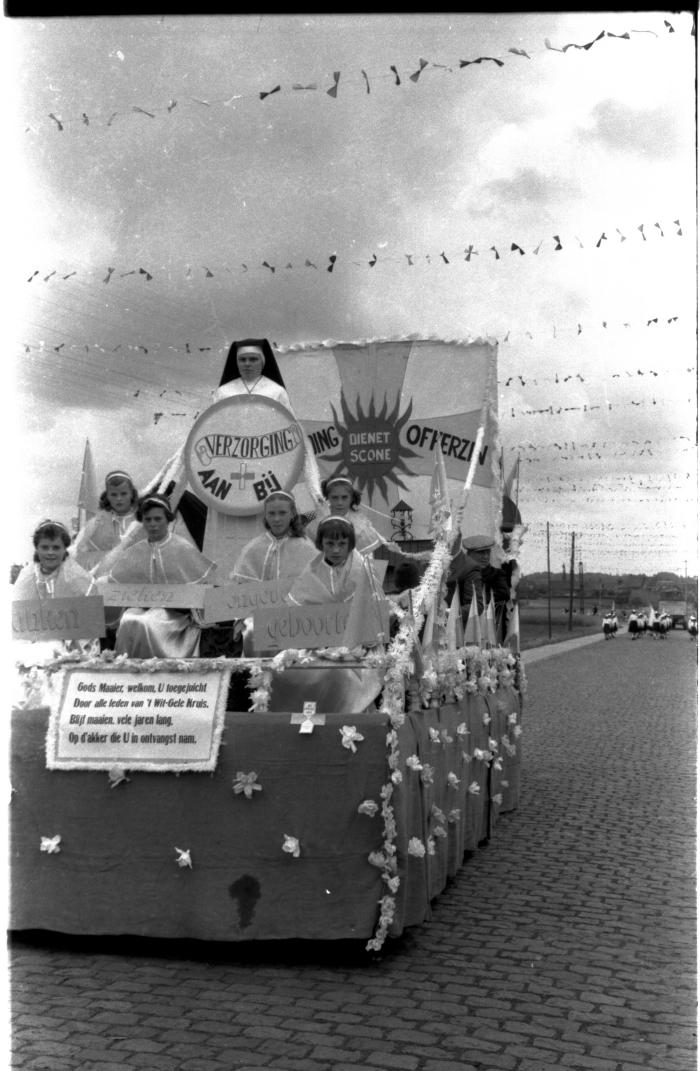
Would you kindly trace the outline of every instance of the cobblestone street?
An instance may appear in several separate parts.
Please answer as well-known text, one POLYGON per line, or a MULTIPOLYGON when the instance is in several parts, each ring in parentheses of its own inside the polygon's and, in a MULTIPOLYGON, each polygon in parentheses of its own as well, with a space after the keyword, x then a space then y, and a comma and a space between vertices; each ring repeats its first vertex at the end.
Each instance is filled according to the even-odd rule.
POLYGON ((13 1068, 29 1071, 244 1071, 261 1067, 286 1071, 548 1071, 692 1071, 696 1066, 695 881, 697 649, 685 632, 671 632, 665 642, 619 634, 614 641, 588 644, 527 663, 520 808, 499 818, 489 845, 473 853, 433 908, 433 920, 410 930, 373 959, 359 945, 292 942, 230 945, 21 933, 10 938, 13 1068))

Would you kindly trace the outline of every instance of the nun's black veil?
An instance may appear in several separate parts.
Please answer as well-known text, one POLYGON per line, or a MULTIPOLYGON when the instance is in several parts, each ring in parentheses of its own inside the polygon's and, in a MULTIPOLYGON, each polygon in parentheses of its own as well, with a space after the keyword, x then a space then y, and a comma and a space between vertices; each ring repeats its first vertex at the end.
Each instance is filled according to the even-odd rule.
POLYGON ((232 343, 225 363, 219 386, 241 377, 237 362, 237 355, 239 348, 246 346, 258 346, 262 351, 264 356, 263 375, 277 383, 284 388, 285 384, 278 366, 274 352, 271 345, 267 339, 246 338, 248 339, 237 340, 232 343))
MULTIPOLYGON (((264 355, 263 375, 284 387, 285 385, 271 345, 267 339, 249 339, 236 340, 231 344, 220 381, 219 386, 240 377, 237 361, 238 349, 246 345, 254 345, 260 347, 264 355)), ((185 490, 175 511, 180 514, 191 536, 200 550, 202 550, 206 525, 207 507, 192 491, 185 490)), ((164 490, 166 494, 172 491, 174 484, 164 490)))

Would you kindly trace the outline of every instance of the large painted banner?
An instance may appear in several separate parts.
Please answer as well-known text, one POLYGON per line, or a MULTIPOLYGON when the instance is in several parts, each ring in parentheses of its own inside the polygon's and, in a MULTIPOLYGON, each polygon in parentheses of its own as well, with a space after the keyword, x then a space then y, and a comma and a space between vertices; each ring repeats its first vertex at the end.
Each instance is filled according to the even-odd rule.
POLYGON ((484 402, 490 412, 463 523, 464 533, 492 533, 499 508, 496 345, 487 341, 455 342, 427 339, 397 339, 347 343, 328 342, 279 348, 279 364, 295 414, 310 441, 322 476, 339 472, 352 475, 362 493, 362 510, 385 536, 392 537, 391 511, 401 499, 413 509, 412 535, 418 539, 428 537, 430 479, 434 468, 436 447, 443 453, 454 506, 458 506, 474 449, 484 402))

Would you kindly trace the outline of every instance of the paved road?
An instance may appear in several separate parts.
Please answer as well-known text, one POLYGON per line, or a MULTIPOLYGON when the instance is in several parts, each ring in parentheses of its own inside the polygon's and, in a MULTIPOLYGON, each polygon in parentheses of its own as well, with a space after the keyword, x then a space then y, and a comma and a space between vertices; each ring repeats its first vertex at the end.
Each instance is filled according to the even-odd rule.
POLYGON ((490 845, 473 854, 435 906, 432 922, 410 930, 380 958, 368 959, 356 946, 289 943, 227 946, 190 943, 56 938, 48 935, 18 935, 11 941, 14 1068, 54 1071, 245 1071, 263 1068, 287 1071, 544 1071, 693 1071, 696 1067, 694 852, 695 848, 696 648, 684 633, 671 633, 667 641, 617 639, 561 652, 529 666, 521 807, 498 821, 490 845))

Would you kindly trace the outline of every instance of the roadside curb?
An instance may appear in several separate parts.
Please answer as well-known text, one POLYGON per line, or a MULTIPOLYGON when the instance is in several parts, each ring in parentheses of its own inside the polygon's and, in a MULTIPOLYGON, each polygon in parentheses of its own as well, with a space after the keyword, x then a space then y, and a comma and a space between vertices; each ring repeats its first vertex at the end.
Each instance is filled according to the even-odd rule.
POLYGON ((521 652, 521 659, 525 666, 558 654, 562 654, 578 648, 596 643, 604 639, 603 632, 590 636, 580 637, 527 650, 521 652))

